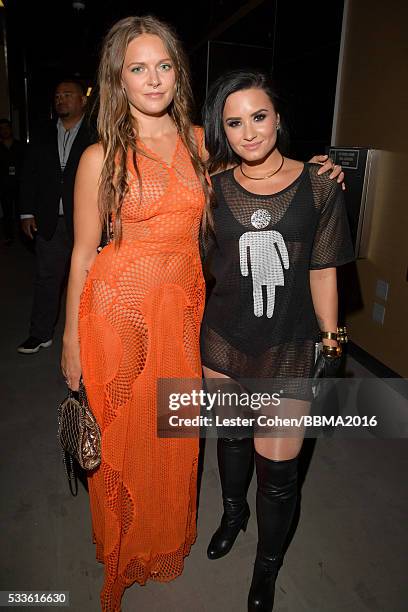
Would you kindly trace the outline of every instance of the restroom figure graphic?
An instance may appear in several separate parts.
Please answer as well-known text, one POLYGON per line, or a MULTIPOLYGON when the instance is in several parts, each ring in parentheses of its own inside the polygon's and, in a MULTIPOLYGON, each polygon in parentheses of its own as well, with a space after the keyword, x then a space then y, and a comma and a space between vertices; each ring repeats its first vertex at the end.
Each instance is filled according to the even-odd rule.
MULTIPOLYGON (((285 285, 284 269, 289 269, 289 261, 288 252, 282 236, 278 231, 270 230, 263 231, 249 231, 244 233, 239 240, 240 268, 242 276, 249 276, 248 256, 250 260, 253 289, 253 300, 254 316, 261 317, 264 313, 264 302, 262 292, 262 286, 266 286, 267 303, 266 308, 266 315, 269 319, 273 316, 275 301, 275 287, 285 285)), ((258 209, 251 215, 251 223, 257 230, 269 226, 271 215, 266 209, 258 209)))

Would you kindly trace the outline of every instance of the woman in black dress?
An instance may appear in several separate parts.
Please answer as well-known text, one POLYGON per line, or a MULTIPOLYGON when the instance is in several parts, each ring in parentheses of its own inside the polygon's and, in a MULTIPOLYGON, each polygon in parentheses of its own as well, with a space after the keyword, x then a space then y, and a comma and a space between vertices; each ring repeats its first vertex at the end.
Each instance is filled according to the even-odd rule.
MULTIPOLYGON (((223 382, 245 380, 251 391, 259 390, 263 379, 290 378, 289 391, 280 402, 286 414, 300 416, 309 413, 311 395, 306 381, 313 376, 316 341, 321 338, 327 354, 337 356, 337 294, 336 267, 352 260, 354 256, 345 210, 341 186, 324 174, 318 174, 320 165, 299 162, 282 156, 280 142, 284 129, 279 102, 268 76, 257 72, 232 72, 218 80, 210 90, 204 109, 205 138, 211 173, 230 168, 211 177, 217 202, 214 208, 214 235, 207 249, 209 270, 215 281, 204 315, 201 337, 202 359, 205 377, 223 382)), ((257 494, 258 547, 248 602, 248 610, 272 611, 276 576, 282 560, 282 553, 295 508, 297 495, 297 458, 303 442, 303 432, 299 429, 286 436, 263 436, 255 431, 254 438, 229 439, 218 438, 218 455, 224 510, 221 522, 208 547, 208 558, 216 559, 228 553, 241 529, 245 530, 250 513, 246 497, 254 451, 258 485, 257 494)))

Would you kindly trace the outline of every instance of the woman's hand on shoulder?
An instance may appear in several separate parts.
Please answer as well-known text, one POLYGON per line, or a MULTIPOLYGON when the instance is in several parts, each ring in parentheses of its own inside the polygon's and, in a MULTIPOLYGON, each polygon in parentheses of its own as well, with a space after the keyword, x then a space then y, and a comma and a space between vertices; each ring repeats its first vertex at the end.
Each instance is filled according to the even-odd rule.
POLYGON ((345 176, 342 170, 342 166, 334 164, 332 160, 326 155, 317 155, 312 157, 309 161, 311 163, 316 163, 322 165, 318 172, 319 175, 330 171, 329 179, 336 179, 337 183, 341 184, 344 192, 346 188, 344 181, 345 176))

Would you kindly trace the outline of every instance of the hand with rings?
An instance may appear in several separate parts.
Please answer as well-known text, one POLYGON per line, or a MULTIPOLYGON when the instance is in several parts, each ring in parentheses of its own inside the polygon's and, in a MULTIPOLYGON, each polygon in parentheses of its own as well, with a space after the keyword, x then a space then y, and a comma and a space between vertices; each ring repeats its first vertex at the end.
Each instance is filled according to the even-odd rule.
POLYGON ((317 163, 321 165, 321 167, 318 172, 319 175, 326 172, 330 172, 329 179, 336 179, 337 183, 341 184, 343 192, 346 188, 344 181, 345 176, 341 165, 334 164, 336 163, 326 155, 318 155, 311 158, 310 163, 317 163))

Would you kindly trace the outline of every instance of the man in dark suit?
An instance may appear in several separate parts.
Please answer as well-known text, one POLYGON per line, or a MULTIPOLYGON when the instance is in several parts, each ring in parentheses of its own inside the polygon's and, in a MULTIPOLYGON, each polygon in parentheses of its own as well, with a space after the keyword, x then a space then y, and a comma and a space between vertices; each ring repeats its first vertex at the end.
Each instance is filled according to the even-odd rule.
POLYGON ((59 83, 55 92, 55 108, 58 120, 45 126, 30 145, 23 166, 20 189, 20 215, 23 232, 36 242, 36 270, 34 286, 34 295, 29 336, 17 349, 20 353, 31 354, 51 345, 60 305, 60 299, 67 276, 73 242, 73 196, 75 176, 81 155, 85 148, 95 141, 95 137, 84 116, 87 98, 83 86, 79 81, 68 79, 59 83))

